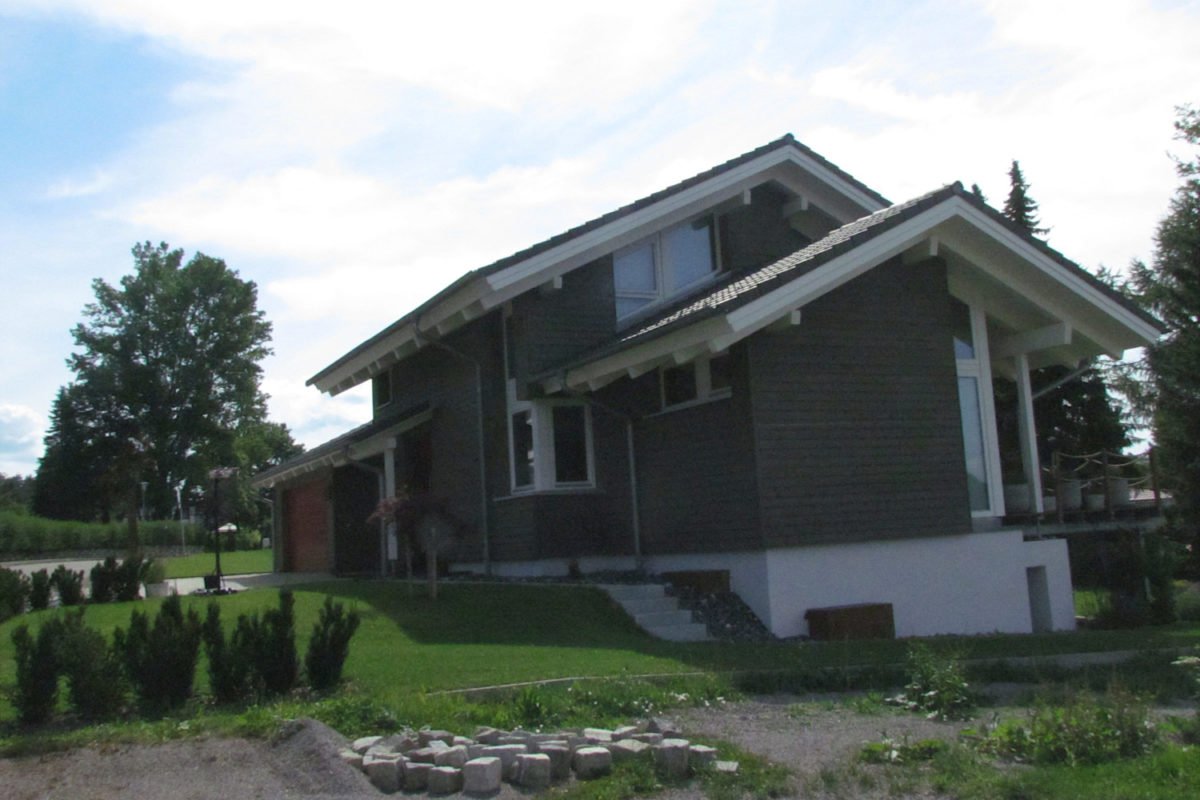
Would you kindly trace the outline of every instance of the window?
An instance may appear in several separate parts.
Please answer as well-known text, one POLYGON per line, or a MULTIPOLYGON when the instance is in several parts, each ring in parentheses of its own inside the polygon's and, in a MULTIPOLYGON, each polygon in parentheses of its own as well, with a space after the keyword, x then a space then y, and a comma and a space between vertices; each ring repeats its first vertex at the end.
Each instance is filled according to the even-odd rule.
POLYGON ((957 369, 959 410, 964 449, 964 464, 967 476, 969 507, 973 517, 989 517, 1001 514, 1000 496, 1002 492, 999 480, 999 459, 987 347, 986 318, 981 308, 952 299, 952 337, 957 369))
POLYGON ((729 396, 731 392, 729 355, 727 353, 709 357, 702 357, 683 365, 663 368, 660 372, 662 406, 664 410, 710 400, 720 399, 729 396))
POLYGON ((643 309, 673 297, 702 282, 716 271, 716 264, 712 218, 706 217, 665 231, 615 254, 613 261, 614 286, 616 298, 616 314, 618 321, 627 318, 643 309))
POLYGON ((392 400, 392 388, 391 371, 389 370, 374 377, 372 382, 373 402, 375 409, 389 404, 392 400))
POLYGON ((590 409, 586 405, 551 401, 516 402, 516 408, 510 416, 510 436, 512 481, 513 491, 540 491, 561 488, 587 487, 594 484, 593 450, 590 409))

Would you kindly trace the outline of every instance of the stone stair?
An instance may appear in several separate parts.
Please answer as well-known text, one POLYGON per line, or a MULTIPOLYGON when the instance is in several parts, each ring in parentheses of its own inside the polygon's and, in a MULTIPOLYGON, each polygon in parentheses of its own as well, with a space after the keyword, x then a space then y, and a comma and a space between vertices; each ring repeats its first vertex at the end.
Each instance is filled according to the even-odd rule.
POLYGON ((661 639, 673 641, 707 641, 711 639, 704 624, 693 622, 691 611, 679 608, 677 599, 666 594, 666 587, 661 584, 608 584, 599 586, 629 614, 640 627, 651 635, 661 639))

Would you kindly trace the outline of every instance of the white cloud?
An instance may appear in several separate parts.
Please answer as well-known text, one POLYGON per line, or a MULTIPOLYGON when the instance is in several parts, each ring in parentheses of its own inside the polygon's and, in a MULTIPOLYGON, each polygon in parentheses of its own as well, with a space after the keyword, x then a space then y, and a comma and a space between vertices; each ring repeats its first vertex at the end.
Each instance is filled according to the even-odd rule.
POLYGON ((32 475, 36 470, 37 460, 41 450, 41 443, 45 422, 42 417, 31 409, 23 406, 10 404, 0 404, 0 472, 10 476, 15 474, 32 475))
POLYGON ((68 177, 60 179, 47 188, 46 195, 48 199, 68 199, 84 197, 101 193, 110 187, 113 183, 113 176, 107 170, 95 170, 91 176, 83 179, 68 177))

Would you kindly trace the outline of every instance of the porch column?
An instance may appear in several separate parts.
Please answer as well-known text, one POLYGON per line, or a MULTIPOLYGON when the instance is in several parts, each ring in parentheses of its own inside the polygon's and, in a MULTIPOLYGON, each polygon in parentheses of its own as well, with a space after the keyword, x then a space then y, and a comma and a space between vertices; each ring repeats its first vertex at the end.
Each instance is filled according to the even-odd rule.
POLYGON ((1029 507, 1038 514, 1043 513, 1044 509, 1040 464, 1037 446, 1036 426, 1034 416, 1028 357, 1026 353, 1020 353, 1014 356, 1017 392, 1017 411, 1020 446, 1024 473, 1031 494, 1029 507))
MULTIPOLYGON (((384 467, 383 486, 384 498, 389 499, 394 498, 396 494, 396 478, 395 461, 396 441, 393 437, 387 444, 384 450, 384 467)), ((381 576, 386 577, 388 573, 387 566, 391 549, 390 544, 395 540, 396 532, 394 519, 390 519, 381 530, 380 553, 380 566, 381 576)))

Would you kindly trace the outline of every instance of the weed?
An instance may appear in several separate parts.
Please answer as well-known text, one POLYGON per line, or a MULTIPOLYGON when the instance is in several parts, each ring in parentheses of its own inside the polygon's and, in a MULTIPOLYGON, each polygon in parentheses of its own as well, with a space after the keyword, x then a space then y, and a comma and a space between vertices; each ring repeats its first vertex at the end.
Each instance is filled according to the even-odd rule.
POLYGON ((879 742, 870 742, 863 747, 859 754, 859 759, 867 763, 884 764, 902 764, 928 762, 948 749, 948 743, 941 739, 931 738, 909 743, 907 735, 899 741, 885 735, 879 742))
POLYGON ((918 643, 910 646, 907 655, 907 682, 902 693, 889 701, 909 710, 923 712, 931 719, 957 719, 967 717, 976 705, 976 699, 967 682, 963 666, 955 655, 939 653, 926 645, 918 643))

